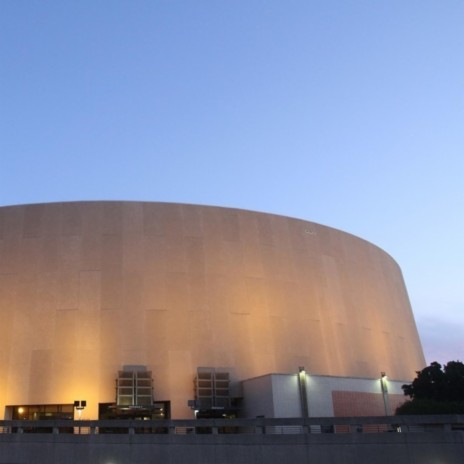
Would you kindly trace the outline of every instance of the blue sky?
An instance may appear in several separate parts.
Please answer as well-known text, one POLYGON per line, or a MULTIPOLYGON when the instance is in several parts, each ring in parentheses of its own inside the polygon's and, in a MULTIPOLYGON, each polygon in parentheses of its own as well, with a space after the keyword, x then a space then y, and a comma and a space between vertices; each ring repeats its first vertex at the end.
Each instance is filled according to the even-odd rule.
POLYGON ((463 242, 464 216, 464 3, 460 0, 285 0, 162 0, 1 0, 0 5, 0 201, 1 205, 72 200, 111 199, 183 202, 237 207, 298 217, 345 230, 373 242, 391 254, 402 267, 428 362, 464 359, 464 251, 463 242))

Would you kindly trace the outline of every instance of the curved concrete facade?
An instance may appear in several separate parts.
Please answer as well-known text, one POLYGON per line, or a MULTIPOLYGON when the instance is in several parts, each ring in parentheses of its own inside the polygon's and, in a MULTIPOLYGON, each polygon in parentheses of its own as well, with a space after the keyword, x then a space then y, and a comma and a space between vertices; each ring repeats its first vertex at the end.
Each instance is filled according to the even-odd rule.
POLYGON ((173 417, 192 417, 186 401, 193 397, 192 380, 198 366, 225 367, 239 380, 270 373, 290 373, 305 365, 308 372, 324 375, 377 378, 383 370, 393 379, 409 380, 426 365, 402 276, 396 261, 378 247, 347 233, 310 222, 270 214, 216 207, 144 202, 79 202, 0 207, 0 411, 5 405, 63 403, 85 398, 88 404, 86 418, 98 417, 98 403, 115 401, 114 380, 122 365, 145 365, 153 374, 156 400, 171 400, 173 417))

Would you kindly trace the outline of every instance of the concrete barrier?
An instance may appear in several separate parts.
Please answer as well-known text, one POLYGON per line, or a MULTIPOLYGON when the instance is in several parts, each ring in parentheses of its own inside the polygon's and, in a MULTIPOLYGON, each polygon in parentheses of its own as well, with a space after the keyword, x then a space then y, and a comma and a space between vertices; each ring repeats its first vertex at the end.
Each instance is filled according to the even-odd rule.
POLYGON ((464 416, 403 416, 398 417, 362 418, 278 419, 254 419, 179 421, 0 421, 0 464, 150 464, 154 463, 173 464, 282 464, 286 463, 297 464, 368 464, 462 464, 464 453, 464 416))

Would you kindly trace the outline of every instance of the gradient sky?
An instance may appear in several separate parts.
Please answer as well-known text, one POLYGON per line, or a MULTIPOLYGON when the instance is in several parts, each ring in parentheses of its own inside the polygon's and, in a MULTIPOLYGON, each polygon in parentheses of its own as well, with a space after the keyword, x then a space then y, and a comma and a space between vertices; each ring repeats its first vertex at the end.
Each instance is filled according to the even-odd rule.
POLYGON ((342 229, 374 243, 392 255, 402 268, 428 362, 464 359, 464 25, 463 0, 207 0, 0 0, 0 205, 75 200, 112 199, 181 202, 237 207, 297 217, 342 229))

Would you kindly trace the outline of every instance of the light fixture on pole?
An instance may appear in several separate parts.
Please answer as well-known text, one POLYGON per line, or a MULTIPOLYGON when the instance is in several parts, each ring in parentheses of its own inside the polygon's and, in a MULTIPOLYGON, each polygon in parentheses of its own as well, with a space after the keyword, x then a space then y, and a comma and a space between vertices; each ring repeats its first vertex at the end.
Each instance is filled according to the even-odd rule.
POLYGON ((307 393, 307 388, 306 383, 307 385, 306 372, 304 366, 299 366, 298 381, 299 392, 300 400, 301 405, 302 417, 308 417, 309 413, 307 393))
POLYGON ((386 373, 383 371, 379 374, 381 374, 380 382, 382 395, 384 404, 385 415, 387 416, 390 415, 389 409, 388 386, 387 377, 386 373))

